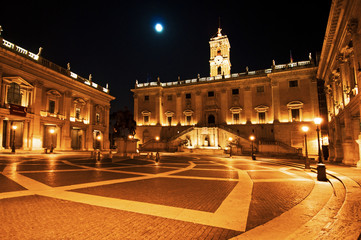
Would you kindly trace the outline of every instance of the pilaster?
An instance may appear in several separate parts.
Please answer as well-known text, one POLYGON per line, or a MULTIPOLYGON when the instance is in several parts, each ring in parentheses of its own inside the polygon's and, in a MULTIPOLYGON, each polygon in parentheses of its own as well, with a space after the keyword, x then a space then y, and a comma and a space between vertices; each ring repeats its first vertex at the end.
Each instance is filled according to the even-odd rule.
POLYGON ((244 107, 246 119, 247 124, 252 122, 252 117, 253 113, 252 108, 252 92, 250 87, 248 85, 244 90, 244 107))
POLYGON ((272 104, 273 114, 274 115, 269 117, 271 118, 273 117, 273 122, 279 122, 280 114, 280 101, 279 88, 279 84, 278 82, 273 80, 271 83, 272 91, 272 104))

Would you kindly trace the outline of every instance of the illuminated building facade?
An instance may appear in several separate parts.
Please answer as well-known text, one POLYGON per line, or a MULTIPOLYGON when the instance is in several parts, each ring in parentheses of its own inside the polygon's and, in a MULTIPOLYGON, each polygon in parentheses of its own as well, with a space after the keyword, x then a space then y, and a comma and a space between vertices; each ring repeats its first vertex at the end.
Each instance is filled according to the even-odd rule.
POLYGON ((16 149, 31 150, 38 150, 54 148, 58 150, 93 150, 94 148, 109 149, 109 117, 110 101, 115 98, 109 95, 109 90, 100 86, 91 80, 91 76, 87 80, 70 71, 70 63, 65 69, 41 57, 41 49, 35 54, 4 39, 0 36, 0 137, 0 149, 9 149, 14 145, 16 149))
POLYGON ((361 108, 359 91, 361 80, 361 2, 357 0, 333 0, 332 3, 324 40, 318 71, 317 77, 325 81, 325 85, 328 110, 329 132, 329 143, 330 161, 341 162, 350 165, 356 165, 361 168, 361 150, 360 152, 361 141, 360 114, 361 108))
POLYGON ((197 149, 226 149, 230 144, 238 147, 238 151, 248 152, 251 145, 249 135, 255 135, 258 152, 295 153, 304 147, 304 134, 301 130, 301 126, 306 125, 310 126, 309 147, 311 153, 317 153, 316 128, 312 120, 319 115, 319 106, 316 75, 317 67, 311 57, 306 61, 275 65, 275 61, 268 70, 251 71, 247 68, 244 73, 231 73, 230 52, 230 44, 228 38, 218 29, 217 36, 210 39, 210 76, 171 82, 161 82, 159 78, 157 82, 143 83, 136 82, 135 88, 131 90, 134 94, 134 117, 137 124, 136 136, 144 146, 151 144, 158 135, 163 147, 171 149, 185 142, 186 148, 197 149))

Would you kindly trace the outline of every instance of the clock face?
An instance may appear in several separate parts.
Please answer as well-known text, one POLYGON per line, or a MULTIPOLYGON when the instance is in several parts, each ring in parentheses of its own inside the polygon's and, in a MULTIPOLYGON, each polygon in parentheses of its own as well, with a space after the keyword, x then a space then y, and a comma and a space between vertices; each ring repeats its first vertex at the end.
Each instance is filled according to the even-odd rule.
POLYGON ((221 56, 216 56, 214 59, 214 60, 216 64, 216 65, 220 65, 223 61, 223 57, 221 56))

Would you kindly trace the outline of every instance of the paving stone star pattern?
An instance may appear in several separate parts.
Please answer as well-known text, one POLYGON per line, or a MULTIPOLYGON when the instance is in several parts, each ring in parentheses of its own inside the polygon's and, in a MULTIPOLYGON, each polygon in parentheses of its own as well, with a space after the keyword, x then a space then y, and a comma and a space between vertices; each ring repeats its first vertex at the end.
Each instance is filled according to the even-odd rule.
POLYGON ((113 160, 103 160, 99 163, 89 157, 64 156, 60 155, 44 156, 38 158, 30 157, 13 157, 0 158, 0 219, 3 231, 0 231, 0 239, 159 239, 229 239, 267 223, 305 201, 315 190, 314 176, 297 168, 297 164, 290 166, 281 165, 274 161, 253 161, 246 157, 231 158, 223 156, 209 156, 178 154, 162 154, 161 162, 157 164, 145 156, 140 156, 135 159, 113 158, 113 160))

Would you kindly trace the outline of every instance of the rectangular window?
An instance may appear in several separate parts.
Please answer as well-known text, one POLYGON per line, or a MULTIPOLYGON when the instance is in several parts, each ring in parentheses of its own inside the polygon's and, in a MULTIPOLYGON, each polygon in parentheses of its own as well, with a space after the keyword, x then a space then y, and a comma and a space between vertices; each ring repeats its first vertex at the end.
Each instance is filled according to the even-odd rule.
POLYGON ((172 101, 172 95, 168 95, 167 98, 168 101, 172 101))
POLYGON ((265 117, 266 119, 265 112, 258 112, 259 122, 260 123, 265 123, 265 117))
POLYGON ((76 119, 80 119, 80 108, 76 108, 75 117, 76 119))
POLYGON ((49 113, 53 113, 51 114, 55 113, 55 101, 51 100, 49 100, 49 113))
POLYGON ((149 122, 149 116, 144 116, 143 120, 144 124, 148 124, 149 122))
POLYGON ((300 119, 300 109, 291 109, 292 121, 299 121, 300 119))
POLYGON ((214 97, 214 91, 209 91, 208 93, 208 97, 214 97))
POLYGON ((239 122, 239 113, 234 113, 233 116, 233 122, 234 124, 238 124, 239 122))
POLYGON ((291 80, 293 81, 289 81, 289 85, 290 89, 292 87, 298 87, 298 80, 291 80))
POLYGON ((149 95, 145 95, 144 97, 144 101, 149 101, 149 95))
POLYGON ((191 121, 192 117, 190 116, 186 116, 186 119, 187 125, 191 125, 191 121))
POLYGON ((171 126, 172 121, 172 117, 167 117, 169 127, 170 126, 171 126))
POLYGON ((191 93, 187 93, 185 97, 187 99, 191 99, 191 93))
POLYGON ((100 123, 100 114, 98 113, 96 113, 96 123, 100 123))
POLYGON ((257 88, 256 89, 258 93, 263 93, 264 91, 264 86, 257 86, 257 88))
POLYGON ((232 95, 238 95, 239 93, 239 89, 238 88, 236 89, 232 89, 232 95))

